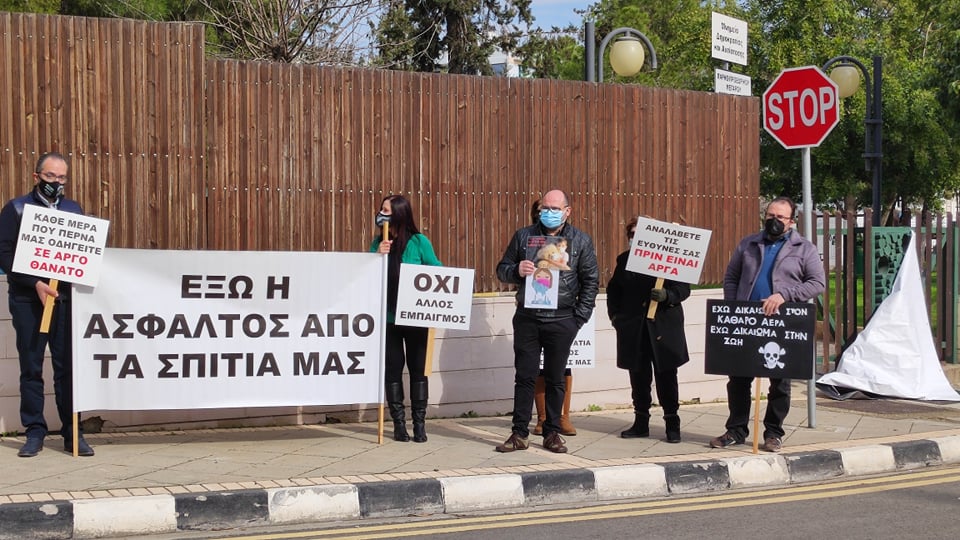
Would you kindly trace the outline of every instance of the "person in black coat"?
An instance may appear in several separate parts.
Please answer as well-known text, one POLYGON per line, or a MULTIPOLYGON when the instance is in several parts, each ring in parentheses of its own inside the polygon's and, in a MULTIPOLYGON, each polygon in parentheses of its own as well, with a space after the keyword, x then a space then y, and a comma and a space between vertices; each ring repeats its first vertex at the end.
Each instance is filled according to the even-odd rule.
MULTIPOLYGON (((667 442, 676 443, 681 442, 679 410, 678 368, 689 361, 689 357, 684 328, 684 316, 681 303, 690 296, 690 284, 665 280, 662 288, 655 288, 657 278, 626 270, 629 249, 618 256, 614 273, 607 286, 607 306, 609 318, 617 333, 617 367, 629 371, 635 417, 633 425, 621 433, 622 438, 649 437, 649 411, 652 403, 651 382, 656 381, 656 393, 664 414, 667 442), (651 300, 659 302, 654 319, 646 318, 651 300)), ((633 239, 638 219, 634 218, 625 226, 628 241, 633 239)))

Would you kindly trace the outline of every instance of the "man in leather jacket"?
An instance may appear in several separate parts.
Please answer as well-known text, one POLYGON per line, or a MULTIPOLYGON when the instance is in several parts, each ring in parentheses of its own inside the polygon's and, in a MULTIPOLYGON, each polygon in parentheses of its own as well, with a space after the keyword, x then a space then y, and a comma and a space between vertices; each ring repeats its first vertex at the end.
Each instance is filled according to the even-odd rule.
POLYGON ((542 196, 540 222, 520 229, 513 236, 497 268, 497 275, 502 282, 520 285, 517 294, 517 308, 513 318, 515 365, 514 405, 511 436, 497 450, 503 453, 528 448, 529 426, 534 397, 535 381, 538 375, 541 350, 544 358, 546 420, 543 425, 544 448, 557 453, 567 452, 559 425, 565 393, 564 373, 572 344, 578 331, 591 317, 599 287, 599 271, 593 242, 589 235, 567 223, 571 210, 566 194, 560 190, 552 190, 542 196), (527 254, 530 238, 539 236, 558 237, 566 240, 570 270, 560 270, 556 309, 535 309, 524 307, 525 293, 523 285, 537 267, 527 254))

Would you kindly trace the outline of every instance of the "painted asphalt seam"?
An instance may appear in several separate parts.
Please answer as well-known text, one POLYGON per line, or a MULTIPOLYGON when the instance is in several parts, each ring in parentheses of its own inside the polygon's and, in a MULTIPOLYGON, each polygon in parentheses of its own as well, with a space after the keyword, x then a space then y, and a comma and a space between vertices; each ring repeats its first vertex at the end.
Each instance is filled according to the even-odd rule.
POLYGON ((960 463, 960 434, 939 438, 866 445, 841 449, 728 457, 718 459, 502 474, 281 488, 267 488, 168 495, 152 495, 80 500, 0 504, 0 539, 63 538, 86 538, 165 533, 256 526, 466 512, 548 504, 586 502, 675 495, 810 482, 960 463))

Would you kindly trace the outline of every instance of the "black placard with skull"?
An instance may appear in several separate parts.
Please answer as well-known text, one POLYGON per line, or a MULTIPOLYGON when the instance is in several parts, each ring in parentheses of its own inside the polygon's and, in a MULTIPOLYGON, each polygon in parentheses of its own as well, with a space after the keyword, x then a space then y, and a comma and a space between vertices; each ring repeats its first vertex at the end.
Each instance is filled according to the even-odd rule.
POLYGON ((815 305, 807 303, 784 303, 777 314, 766 316, 762 310, 762 302, 740 301, 708 300, 707 306, 705 350, 705 372, 709 374, 767 378, 808 380, 813 377, 815 337, 815 305))

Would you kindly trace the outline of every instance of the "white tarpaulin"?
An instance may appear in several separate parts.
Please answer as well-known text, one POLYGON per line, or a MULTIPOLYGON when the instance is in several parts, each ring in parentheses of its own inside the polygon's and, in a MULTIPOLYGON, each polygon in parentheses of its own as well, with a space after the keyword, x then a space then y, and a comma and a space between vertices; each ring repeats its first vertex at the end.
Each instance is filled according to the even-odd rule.
POLYGON ((960 401, 960 395, 953 389, 943 373, 934 344, 925 305, 919 266, 915 246, 915 239, 912 235, 890 295, 880 304, 873 316, 851 346, 841 356, 837 371, 826 374, 817 381, 818 385, 831 385, 842 389, 857 390, 882 396, 907 399, 960 401))

